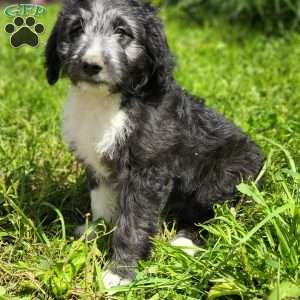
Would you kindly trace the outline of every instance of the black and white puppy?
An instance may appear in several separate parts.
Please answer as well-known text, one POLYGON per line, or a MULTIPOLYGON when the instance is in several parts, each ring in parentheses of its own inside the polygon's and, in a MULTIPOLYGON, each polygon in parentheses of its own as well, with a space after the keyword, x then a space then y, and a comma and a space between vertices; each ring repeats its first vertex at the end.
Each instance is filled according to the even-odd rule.
MULTIPOLYGON (((195 230, 194 225, 212 216, 214 203, 235 198, 236 186, 243 180, 254 179, 262 167, 263 157, 258 147, 234 125, 206 106, 198 99, 188 94, 177 85, 172 75, 174 62, 167 43, 162 24, 149 4, 131 0, 66 0, 48 42, 46 50, 47 79, 51 85, 57 81, 61 71, 71 79, 71 90, 64 110, 63 125, 64 138, 79 160, 86 166, 91 184, 91 204, 93 219, 103 218, 116 225, 112 240, 113 260, 110 270, 105 273, 104 282, 107 287, 127 283, 134 278, 134 270, 139 260, 148 256, 151 246, 151 238, 157 233, 161 214, 166 211, 177 220, 178 227, 185 233, 195 230)), ((193 245, 189 238, 180 234, 172 243, 176 245, 193 245)))

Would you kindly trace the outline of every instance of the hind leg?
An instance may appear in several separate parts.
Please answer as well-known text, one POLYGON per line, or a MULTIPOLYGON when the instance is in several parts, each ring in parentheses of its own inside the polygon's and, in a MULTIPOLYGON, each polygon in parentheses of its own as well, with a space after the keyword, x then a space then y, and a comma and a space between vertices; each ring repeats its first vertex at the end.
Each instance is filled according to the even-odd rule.
MULTIPOLYGON (((215 203, 221 203, 227 200, 231 201, 235 204, 238 200, 238 196, 236 192, 236 186, 243 180, 254 180, 258 174, 263 164, 263 157, 258 147, 247 138, 245 137, 237 140, 230 140, 225 144, 212 152, 206 158, 195 171, 195 176, 193 180, 188 179, 190 183, 187 190, 193 190, 194 192, 185 197, 182 194, 178 199, 178 194, 174 198, 180 200, 176 202, 181 206, 176 208, 176 214, 179 228, 189 228, 213 217, 213 207, 215 203)), ((191 244, 191 239, 188 240, 179 236, 175 243, 182 243, 191 244)), ((186 183, 181 186, 187 186, 186 183)))
POLYGON ((196 187, 194 195, 192 199, 193 204, 200 207, 202 211, 200 213, 203 219, 211 217, 213 210, 213 205, 216 203, 221 203, 227 200, 236 203, 239 199, 237 192, 237 185, 244 181, 254 180, 263 166, 263 161, 264 159, 258 147, 246 137, 242 136, 243 137, 229 139, 226 144, 219 147, 209 155, 199 168, 193 182, 196 187))
POLYGON ((183 252, 191 256, 195 256, 195 255, 199 249, 198 244, 200 243, 196 229, 197 228, 185 228, 187 229, 182 229, 177 232, 176 236, 172 239, 170 243, 172 246, 180 248, 183 252))

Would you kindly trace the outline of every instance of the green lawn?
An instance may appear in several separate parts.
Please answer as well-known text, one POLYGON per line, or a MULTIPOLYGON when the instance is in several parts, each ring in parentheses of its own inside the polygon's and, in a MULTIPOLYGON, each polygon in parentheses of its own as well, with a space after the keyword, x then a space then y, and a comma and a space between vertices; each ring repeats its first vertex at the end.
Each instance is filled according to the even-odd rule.
MULTIPOLYGON (((300 174, 297 170, 300 160, 300 34, 286 33, 284 37, 270 36, 242 27, 230 26, 219 22, 197 26, 185 21, 180 21, 175 13, 162 13, 171 47, 177 58, 176 77, 182 85, 193 93, 205 97, 207 104, 219 110, 250 134, 261 146, 267 158, 263 191, 259 192, 253 186, 243 184, 239 188, 243 195, 241 204, 233 210, 224 205, 216 207, 216 219, 199 227, 199 231, 205 229, 210 233, 205 236, 198 256, 194 258, 184 255, 181 250, 170 247, 167 241, 175 234, 162 224, 161 234, 154 241, 155 246, 150 259, 140 263, 136 281, 130 286, 111 290, 108 299, 267 299, 274 300, 300 296, 300 174)), ((74 227, 84 221, 85 215, 90 209, 84 173, 63 144, 60 134, 60 121, 62 108, 68 87, 68 80, 61 80, 53 89, 47 85, 43 67, 43 52, 46 39, 53 24, 58 8, 52 5, 46 15, 39 19, 46 27, 40 47, 35 49, 27 47, 16 49, 10 47, 7 34, 2 29, 10 20, 3 15, 0 19, 0 245, 0 299, 77 299, 101 299, 106 297, 101 278, 102 271, 109 260, 108 244, 110 239, 109 230, 104 224, 100 224, 97 240, 87 242, 84 237, 77 241, 72 235, 74 227)))

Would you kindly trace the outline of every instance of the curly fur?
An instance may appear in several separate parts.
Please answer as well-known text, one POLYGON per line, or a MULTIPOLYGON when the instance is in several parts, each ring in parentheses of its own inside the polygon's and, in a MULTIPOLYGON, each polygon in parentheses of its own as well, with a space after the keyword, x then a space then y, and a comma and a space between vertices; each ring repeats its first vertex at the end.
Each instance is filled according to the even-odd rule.
MULTIPOLYGON (((70 0, 65 2, 48 42, 46 52, 46 63, 48 82, 53 85, 58 79, 61 71, 72 80, 72 92, 65 110, 64 123, 65 138, 75 154, 88 168, 94 193, 105 195, 110 188, 113 192, 117 203, 112 203, 112 207, 118 206, 118 215, 112 241, 113 257, 111 272, 119 278, 130 279, 134 277, 134 270, 139 260, 147 257, 151 248, 150 238, 157 234, 160 217, 165 211, 176 218, 178 227, 184 230, 193 230, 196 224, 213 216, 213 204, 230 199, 236 199, 236 185, 243 180, 255 179, 262 166, 263 157, 257 145, 236 126, 214 111, 206 107, 202 100, 188 94, 179 87, 173 78, 174 60, 168 46, 162 25, 153 8, 148 3, 139 3, 134 0, 70 0), (99 69, 99 73, 87 74, 85 68, 87 64, 99 69), (86 55, 92 51, 94 55, 86 55), (101 191, 101 185, 106 189, 101 191)), ((109 205, 108 202, 94 197, 94 206, 100 205, 94 218, 101 217, 101 205, 109 205)))

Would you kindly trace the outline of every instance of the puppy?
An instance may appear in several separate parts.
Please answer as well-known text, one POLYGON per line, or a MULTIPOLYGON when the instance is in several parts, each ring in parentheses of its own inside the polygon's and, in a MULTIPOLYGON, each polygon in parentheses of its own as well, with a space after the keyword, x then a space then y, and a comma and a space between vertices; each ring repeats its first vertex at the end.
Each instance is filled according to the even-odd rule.
POLYGON ((104 282, 107 287, 129 283, 134 277, 134 270, 139 260, 147 257, 151 247, 151 238, 157 233, 161 214, 166 212, 175 218, 180 232, 178 238, 173 241, 175 245, 193 245, 190 237, 195 229, 195 224, 212 217, 214 203, 236 198, 236 185, 243 180, 254 179, 262 166, 263 158, 259 149, 240 129, 206 106, 198 99, 183 91, 173 78, 174 61, 169 49, 163 27, 152 6, 133 0, 66 0, 48 41, 46 49, 46 65, 48 82, 53 86, 63 73, 71 80, 70 94, 64 109, 63 126, 64 139, 79 160, 85 165, 91 185, 91 207, 94 221, 102 217, 116 226, 112 241, 113 254, 111 268, 105 273, 104 282))

